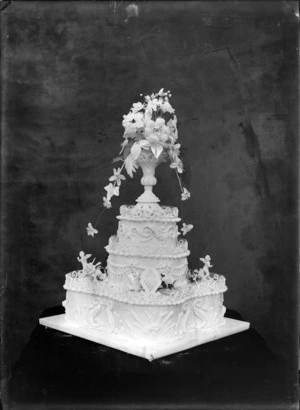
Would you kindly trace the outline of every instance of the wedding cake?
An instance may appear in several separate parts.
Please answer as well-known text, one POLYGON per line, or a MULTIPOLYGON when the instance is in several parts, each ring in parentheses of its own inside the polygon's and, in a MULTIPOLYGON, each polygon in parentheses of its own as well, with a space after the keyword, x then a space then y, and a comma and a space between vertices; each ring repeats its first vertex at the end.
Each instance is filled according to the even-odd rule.
MULTIPOLYGON (((159 206, 160 199, 153 193, 153 187, 156 183, 155 169, 160 163, 170 161, 170 167, 174 169, 180 188, 182 201, 188 200, 191 194, 182 184, 180 175, 184 170, 180 155, 180 146, 177 142, 178 136, 176 115, 169 101, 171 94, 162 89, 157 93, 145 97, 144 102, 135 103, 123 120, 125 131, 120 156, 115 159, 123 164, 114 173, 105 189, 107 193, 103 200, 103 211, 112 207, 112 198, 119 195, 119 189, 125 178, 123 170, 131 177, 139 166, 144 174, 141 181, 145 191, 136 199, 136 205, 121 205, 118 220, 118 228, 116 234, 110 238, 106 250, 108 254, 107 265, 103 267, 100 262, 91 261, 92 255, 81 251, 77 258, 82 267, 67 274, 65 284, 66 298, 63 304, 66 310, 60 323, 41 323, 151 360, 244 330, 250 326, 247 322, 230 321, 224 318, 225 308, 223 304, 223 295, 227 289, 224 276, 210 272, 211 258, 207 255, 199 260, 204 264, 202 268, 190 270, 188 266, 188 257, 190 253, 185 236, 194 226, 181 221, 177 207, 159 206)), ((95 224, 88 223, 87 234, 93 237, 98 233, 99 216, 95 224)))

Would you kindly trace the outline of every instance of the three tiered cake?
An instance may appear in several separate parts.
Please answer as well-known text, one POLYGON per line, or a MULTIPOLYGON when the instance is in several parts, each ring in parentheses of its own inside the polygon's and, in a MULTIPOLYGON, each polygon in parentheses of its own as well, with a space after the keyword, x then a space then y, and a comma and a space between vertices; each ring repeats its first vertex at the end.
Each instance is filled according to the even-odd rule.
MULTIPOLYGON (((155 168, 161 163, 170 159, 171 167, 175 170, 181 191, 181 199, 186 201, 191 195, 182 185, 180 175, 183 171, 183 165, 180 159, 180 144, 176 143, 177 137, 176 117, 169 101, 170 93, 163 90, 146 97, 144 103, 135 103, 128 115, 124 117, 123 123, 125 130, 122 150, 123 156, 118 158, 123 163, 121 168, 115 169, 109 185, 105 188, 107 195, 103 199, 104 208, 110 208, 112 196, 119 195, 119 187, 125 178, 121 171, 125 168, 130 177, 139 166, 144 173, 141 181, 145 191, 136 201, 137 205, 121 206, 120 211, 117 234, 111 237, 106 248, 108 255, 107 266, 103 267, 100 262, 90 261, 91 255, 80 252, 78 259, 83 268, 67 274, 64 288, 66 289, 65 314, 39 320, 42 324, 152 360, 176 352, 247 329, 250 323, 224 318, 223 294, 227 289, 224 276, 210 273, 211 263, 209 255, 200 259, 204 266, 200 269, 189 270, 187 258, 189 254, 187 241, 182 237, 192 229, 192 225, 183 223, 180 232, 177 225, 181 222, 177 208, 159 206, 159 199, 151 190, 156 183, 155 168)), ((88 223, 87 233, 92 236, 98 233, 97 228, 88 223)))

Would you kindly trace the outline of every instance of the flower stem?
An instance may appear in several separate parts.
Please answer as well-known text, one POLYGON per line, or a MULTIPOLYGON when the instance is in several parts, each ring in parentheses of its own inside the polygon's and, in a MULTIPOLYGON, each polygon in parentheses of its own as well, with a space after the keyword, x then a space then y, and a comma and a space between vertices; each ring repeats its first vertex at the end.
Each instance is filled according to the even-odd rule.
POLYGON ((96 227, 102 214, 105 212, 106 208, 104 208, 100 213, 98 216, 98 217, 95 224, 94 223, 94 227, 96 227))
POLYGON ((182 222, 184 218, 183 211, 183 207, 182 200, 180 201, 181 211, 181 216, 182 222))
POLYGON ((179 176, 177 169, 175 169, 176 175, 178 179, 180 188, 183 193, 183 189, 180 177, 179 176))
MULTIPOLYGON (((183 191, 183 189, 180 177, 179 176, 177 169, 175 169, 176 174, 179 184, 181 191, 182 193, 183 191)), ((182 222, 184 217, 183 212, 183 208, 182 199, 180 202, 181 214, 181 216, 182 222)))

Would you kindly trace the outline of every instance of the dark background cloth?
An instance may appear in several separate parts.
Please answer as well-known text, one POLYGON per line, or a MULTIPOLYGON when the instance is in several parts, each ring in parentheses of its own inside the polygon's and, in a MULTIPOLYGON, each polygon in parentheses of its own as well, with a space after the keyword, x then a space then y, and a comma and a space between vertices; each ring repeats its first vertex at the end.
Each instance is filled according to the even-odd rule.
MULTIPOLYGON (((117 229, 116 215, 121 204, 132 204, 141 193, 140 173, 123 183, 120 195, 100 220, 99 233, 94 239, 86 235, 85 227, 96 220, 113 166, 111 161, 118 154, 122 140, 122 117, 143 94, 156 92, 162 87, 172 92, 172 102, 179 120, 178 127, 184 165, 183 183, 192 193, 191 199, 184 203, 183 215, 186 222, 195 226, 188 236, 191 268, 199 268, 199 258, 210 253, 215 272, 225 275, 229 289, 225 296, 225 306, 239 312, 262 336, 274 353, 296 368, 298 341, 297 323, 298 255, 298 52, 298 19, 290 2, 161 2, 149 1, 137 2, 139 16, 130 16, 127 10, 128 2, 83 2, 12 2, 1 12, 2 46, 2 227, 2 350, 4 378, 8 376, 44 309, 60 304, 66 298, 63 286, 66 273, 79 267, 76 257, 81 249, 103 262, 107 256, 104 246, 117 229)), ((165 163, 157 168, 158 183, 154 190, 164 205, 180 206, 180 191, 173 171, 165 163)))
MULTIPOLYGON (((37 325, 15 368, 9 383, 9 389, 12 400, 9 404, 11 409, 43 408, 76 409, 84 410, 92 408, 107 409, 135 409, 162 408, 171 409, 182 408, 186 410, 193 409, 269 409, 276 408, 289 409, 296 408, 294 400, 297 386, 292 385, 293 373, 269 350, 263 340, 253 329, 150 362, 144 359, 48 328, 37 325)), ((43 316, 63 313, 63 307, 45 310, 43 316)), ((226 316, 240 320, 240 315, 233 311, 228 311, 226 316)))

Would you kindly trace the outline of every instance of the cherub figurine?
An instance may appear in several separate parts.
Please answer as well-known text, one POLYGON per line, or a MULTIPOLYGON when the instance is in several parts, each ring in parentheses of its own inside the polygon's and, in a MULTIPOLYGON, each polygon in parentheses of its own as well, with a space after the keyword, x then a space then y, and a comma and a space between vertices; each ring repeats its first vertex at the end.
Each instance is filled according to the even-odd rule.
POLYGON ((82 251, 79 252, 79 257, 77 257, 77 259, 82 265, 83 271, 87 266, 88 264, 87 260, 93 255, 89 254, 86 254, 82 251))
POLYGON ((211 257, 208 255, 206 255, 205 258, 199 258, 203 263, 204 264, 203 268, 199 269, 198 276, 199 277, 206 278, 210 276, 209 268, 213 267, 214 266, 210 264, 211 260, 211 257))
POLYGON ((91 274, 95 271, 97 267, 101 265, 101 262, 99 262, 94 265, 95 259, 91 262, 88 263, 87 260, 93 255, 89 254, 86 254, 82 251, 80 251, 79 256, 81 257, 77 257, 77 259, 82 265, 82 271, 86 274, 91 274))

